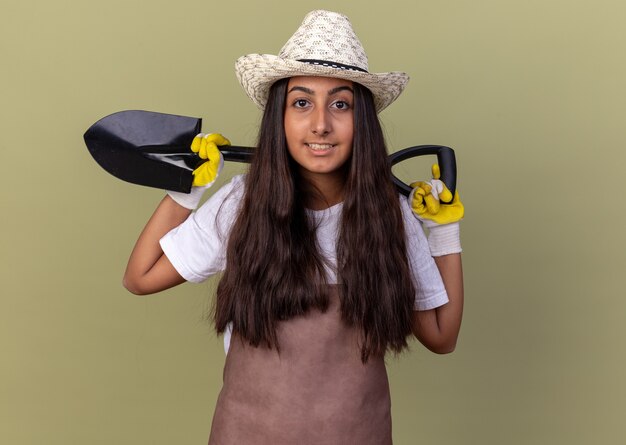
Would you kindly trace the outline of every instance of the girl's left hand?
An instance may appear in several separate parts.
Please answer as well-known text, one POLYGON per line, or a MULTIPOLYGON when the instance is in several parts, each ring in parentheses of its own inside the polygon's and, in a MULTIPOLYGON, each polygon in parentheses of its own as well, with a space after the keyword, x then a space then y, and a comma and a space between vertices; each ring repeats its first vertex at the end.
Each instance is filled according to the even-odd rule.
POLYGON ((448 224, 460 221, 464 215, 464 207, 460 200, 458 190, 452 198, 452 193, 440 179, 440 170, 438 164, 433 164, 432 169, 433 179, 429 182, 420 181, 412 183, 411 186, 414 189, 410 197, 411 206, 417 217, 429 228, 435 225, 441 225, 448 224))
POLYGON ((416 216, 429 231, 428 241, 432 256, 441 256, 461 252, 459 228, 459 221, 464 217, 464 208, 457 191, 453 197, 451 192, 440 179, 440 170, 438 164, 433 164, 432 169, 433 178, 430 182, 420 181, 412 183, 413 190, 409 196, 409 202, 416 216))

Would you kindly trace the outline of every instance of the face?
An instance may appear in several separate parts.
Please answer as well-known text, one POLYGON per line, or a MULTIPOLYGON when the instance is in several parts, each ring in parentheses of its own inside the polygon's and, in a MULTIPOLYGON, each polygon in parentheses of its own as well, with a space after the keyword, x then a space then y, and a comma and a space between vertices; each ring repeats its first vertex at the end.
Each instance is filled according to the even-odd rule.
POLYGON ((301 175, 315 182, 344 174, 342 168, 352 154, 353 134, 353 117, 354 95, 351 81, 333 78, 317 77, 293 77, 288 82, 284 119, 285 130, 289 153, 300 167, 301 175))

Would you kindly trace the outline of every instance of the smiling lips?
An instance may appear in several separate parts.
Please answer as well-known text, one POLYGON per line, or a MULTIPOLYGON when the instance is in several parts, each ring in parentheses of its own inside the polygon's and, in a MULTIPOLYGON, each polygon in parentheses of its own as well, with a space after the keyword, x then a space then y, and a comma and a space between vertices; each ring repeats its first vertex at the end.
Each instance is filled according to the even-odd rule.
POLYGON ((337 144, 327 144, 309 143, 304 144, 312 150, 318 152, 322 152, 331 150, 337 144))

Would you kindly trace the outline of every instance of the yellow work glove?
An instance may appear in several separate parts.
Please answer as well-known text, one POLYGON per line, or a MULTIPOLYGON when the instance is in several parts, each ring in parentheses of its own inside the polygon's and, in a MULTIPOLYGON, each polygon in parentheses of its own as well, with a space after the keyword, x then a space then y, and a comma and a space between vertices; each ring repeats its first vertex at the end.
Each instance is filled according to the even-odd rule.
POLYGON ((207 160, 193 171, 193 179, 191 191, 187 194, 178 192, 168 191, 168 194, 180 205, 189 209, 194 210, 200 202, 204 193, 216 180, 223 167, 223 157, 217 146, 230 145, 230 141, 219 133, 206 134, 200 133, 193 140, 191 146, 191 150, 199 155, 201 159, 207 160))
POLYGON ((428 241, 432 256, 439 256, 461 252, 459 222, 464 217, 464 207, 460 200, 458 192, 453 197, 451 192, 440 179, 440 170, 438 164, 433 164, 432 169, 433 179, 429 182, 419 181, 411 184, 413 190, 409 196, 409 202, 416 216, 429 231, 428 241))
POLYGON ((223 166, 223 157, 217 146, 231 145, 230 141, 219 133, 205 134, 199 133, 192 142, 191 150, 199 155, 201 159, 208 160, 193 171, 194 178, 192 186, 203 187, 208 187, 215 181, 223 166))

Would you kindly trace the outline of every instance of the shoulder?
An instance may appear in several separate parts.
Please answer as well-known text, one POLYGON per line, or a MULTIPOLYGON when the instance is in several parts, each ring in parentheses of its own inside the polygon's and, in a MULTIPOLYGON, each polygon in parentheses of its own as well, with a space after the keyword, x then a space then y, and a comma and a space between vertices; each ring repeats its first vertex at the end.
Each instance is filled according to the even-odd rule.
POLYGON ((241 207, 243 200, 245 188, 245 182, 246 175, 242 174, 233 177, 215 192, 193 215, 195 220, 201 227, 206 225, 213 221, 217 221, 222 225, 227 225, 233 222, 241 207))
POLYGON ((239 175, 235 175, 214 193, 214 196, 219 195, 217 196, 224 195, 224 198, 227 198, 231 195, 243 196, 244 191, 246 182, 246 174, 241 174, 239 175))
POLYGON ((245 185, 245 175, 240 175, 232 178, 214 192, 212 196, 182 224, 172 230, 161 239, 161 244, 163 251, 179 274, 188 281, 200 282, 217 272, 224 270, 226 245, 232 226, 238 215, 245 185))
POLYGON ((427 254, 430 258, 430 253, 422 224, 413 211, 410 205, 408 198, 403 195, 399 194, 399 205, 401 209, 402 217, 406 239, 407 239, 407 248, 409 255, 420 254, 418 255, 427 254))
POLYGON ((245 182, 246 174, 241 174, 233 177, 219 188, 213 194, 205 203, 201 208, 206 207, 207 203, 211 207, 218 203, 225 203, 230 201, 231 205, 241 200, 244 194, 245 186, 245 182))
POLYGON ((413 227, 418 226, 421 230, 421 225, 419 221, 415 216, 411 207, 409 203, 409 199, 405 196, 401 194, 398 194, 399 204, 401 210, 403 221, 405 224, 405 230, 408 231, 408 227, 413 227))

